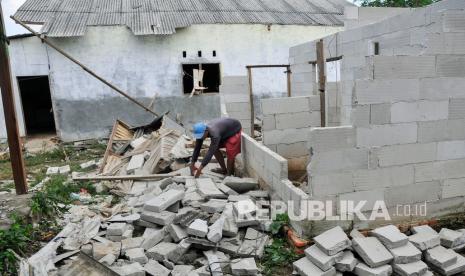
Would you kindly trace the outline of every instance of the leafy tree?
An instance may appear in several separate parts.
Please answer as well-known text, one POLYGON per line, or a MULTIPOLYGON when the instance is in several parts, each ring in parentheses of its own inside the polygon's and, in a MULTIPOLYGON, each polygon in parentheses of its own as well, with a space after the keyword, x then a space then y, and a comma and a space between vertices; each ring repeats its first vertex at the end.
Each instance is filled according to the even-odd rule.
POLYGON ((357 0, 355 1, 361 3, 361 6, 366 7, 408 7, 412 8, 421 7, 432 4, 432 3, 440 1, 441 0, 357 0))

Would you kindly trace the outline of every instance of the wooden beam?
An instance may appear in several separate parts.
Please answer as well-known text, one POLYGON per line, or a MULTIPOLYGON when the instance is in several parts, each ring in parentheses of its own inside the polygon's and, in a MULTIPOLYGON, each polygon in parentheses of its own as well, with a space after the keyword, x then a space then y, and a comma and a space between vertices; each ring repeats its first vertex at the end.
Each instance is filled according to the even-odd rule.
POLYGON ((321 121, 321 127, 325 127, 326 125, 326 117, 325 119, 326 114, 325 107, 326 103, 325 98, 325 86, 326 82, 325 69, 325 63, 324 54, 323 41, 321 38, 316 44, 317 65, 318 67, 318 86, 320 94, 320 99, 321 121))
POLYGON ((159 180, 179 175, 179 173, 171 173, 167 174, 161 174, 139 175, 127 175, 107 176, 97 175, 83 176, 79 176, 73 177, 74 182, 75 181, 89 181, 96 180, 94 181, 115 180, 159 180))
POLYGON ((291 65, 286 64, 283 64, 279 65, 247 65, 246 68, 275 68, 284 67, 288 67, 291 65))
POLYGON ((254 138, 254 118, 255 120, 254 111, 253 95, 253 91, 252 72, 252 67, 247 67, 247 71, 249 87, 249 95, 251 118, 251 137, 254 138))
POLYGON ((287 66, 286 74, 287 76, 287 93, 288 97, 291 97, 291 72, 292 74, 290 67, 291 66, 287 66))
POLYGON ((7 137, 14 180, 15 184, 16 194, 25 194, 28 192, 27 185, 27 180, 24 167, 24 162, 22 154, 22 149, 20 139, 15 107, 12 85, 11 73, 7 41, 1 4, 0 1, 0 87, 2 98, 7 137))

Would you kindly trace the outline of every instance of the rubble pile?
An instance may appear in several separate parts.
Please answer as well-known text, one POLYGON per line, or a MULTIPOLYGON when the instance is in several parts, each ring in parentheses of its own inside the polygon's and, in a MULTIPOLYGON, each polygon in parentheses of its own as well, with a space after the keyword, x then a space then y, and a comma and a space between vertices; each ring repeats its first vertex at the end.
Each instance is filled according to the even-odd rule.
POLYGON ((428 225, 412 227, 410 237, 403 233, 395 226, 390 225, 378 228, 370 232, 367 238, 355 229, 350 234, 351 240, 339 226, 329 230, 314 238, 315 244, 305 250, 305 256, 293 264, 295 270, 298 274, 307 276, 340 275, 347 272, 361 276, 387 276, 391 275, 410 276, 417 276, 439 275, 443 276, 460 275, 465 272, 465 258, 456 252, 465 249, 465 228, 457 231, 444 228, 438 233, 428 225))

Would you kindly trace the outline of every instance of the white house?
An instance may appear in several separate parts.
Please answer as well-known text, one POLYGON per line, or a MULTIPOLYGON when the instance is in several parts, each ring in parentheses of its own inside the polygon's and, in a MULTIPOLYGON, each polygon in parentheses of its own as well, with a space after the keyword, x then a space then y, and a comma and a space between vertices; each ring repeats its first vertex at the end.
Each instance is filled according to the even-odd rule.
MULTIPOLYGON (((153 108, 158 114, 170 110, 170 115, 187 125, 199 120, 207 120, 220 115, 219 86, 223 76, 246 75, 246 65, 269 64, 288 64, 289 47, 343 30, 343 7, 353 5, 344 0, 85 0, 29 0, 14 14, 17 18, 29 24, 43 24, 41 32, 57 45, 100 75, 132 96, 148 105, 153 101, 153 108), (198 68, 200 64, 205 71, 204 86, 208 87, 207 93, 189 98, 192 87, 192 69, 198 68)), ((35 37, 24 35, 11 37, 10 51, 18 119, 22 135, 47 132, 55 133, 65 141, 106 136, 115 119, 119 118, 135 125, 148 122, 153 119, 151 115, 119 95, 35 37)), ((280 95, 286 91, 286 77, 283 68, 254 70, 254 93, 263 97, 280 95)), ((4 126, 0 129, 0 136, 6 137, 4 126)))

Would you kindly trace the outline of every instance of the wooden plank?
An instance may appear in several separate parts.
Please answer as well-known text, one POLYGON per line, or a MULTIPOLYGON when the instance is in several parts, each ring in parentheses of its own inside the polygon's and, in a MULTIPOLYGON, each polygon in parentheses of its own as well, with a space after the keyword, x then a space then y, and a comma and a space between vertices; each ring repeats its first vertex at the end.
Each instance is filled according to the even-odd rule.
POLYGON ((251 121, 251 131, 250 135, 253 139, 254 137, 254 118, 255 120, 254 111, 253 92, 252 71, 252 67, 247 67, 248 80, 249 84, 249 97, 250 103, 251 121))
POLYGON ((326 105, 325 96, 325 86, 326 82, 325 69, 325 63, 324 54, 323 41, 321 38, 316 44, 317 63, 318 69, 318 74, 320 98, 321 121, 321 127, 325 127, 326 125, 326 113, 325 109, 326 105))
POLYGON ((74 182, 75 181, 89 181, 96 180, 94 181, 112 180, 159 180, 179 175, 179 173, 171 173, 167 174, 160 174, 138 175, 128 175, 106 176, 101 175, 87 176, 79 176, 73 177, 74 182))
POLYGON ((26 175, 25 171, 18 125, 16 114, 14 97, 13 94, 10 64, 3 17, 2 8, 0 2, 0 87, 2 98, 7 137, 14 180, 15 184, 16 194, 25 194, 28 192, 26 175))

